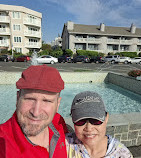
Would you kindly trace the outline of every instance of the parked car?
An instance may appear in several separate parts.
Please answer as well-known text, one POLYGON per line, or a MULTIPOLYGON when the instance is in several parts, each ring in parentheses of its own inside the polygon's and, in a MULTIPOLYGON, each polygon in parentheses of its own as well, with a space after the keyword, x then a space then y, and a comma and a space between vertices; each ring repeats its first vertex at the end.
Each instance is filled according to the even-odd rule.
POLYGON ((58 59, 49 55, 43 55, 35 59, 36 60, 38 64, 43 64, 48 63, 53 64, 58 62, 58 59))
POLYGON ((30 57, 25 55, 22 55, 18 57, 13 60, 14 63, 14 61, 21 62, 25 62, 30 61, 30 57))
POLYGON ((12 55, 1 55, 0 57, 0 61, 9 62, 7 61, 12 61, 13 59, 12 55))
POLYGON ((120 56, 118 55, 111 55, 107 56, 104 58, 105 62, 110 62, 111 64, 118 63, 120 60, 120 56))
POLYGON ((63 62, 63 63, 67 62, 71 62, 71 57, 66 55, 61 55, 63 56, 58 57, 58 61, 59 63, 63 62))
POLYGON ((136 57, 131 59, 131 63, 141 64, 141 57, 136 57))
POLYGON ((90 58, 90 63, 94 62, 95 63, 105 63, 105 60, 101 57, 98 56, 90 58))
POLYGON ((75 56, 77 57, 73 58, 72 62, 76 63, 77 62, 89 62, 89 58, 86 56, 75 56))
POLYGON ((131 58, 129 57, 120 57, 120 58, 119 62, 122 63, 126 64, 131 63, 131 58))

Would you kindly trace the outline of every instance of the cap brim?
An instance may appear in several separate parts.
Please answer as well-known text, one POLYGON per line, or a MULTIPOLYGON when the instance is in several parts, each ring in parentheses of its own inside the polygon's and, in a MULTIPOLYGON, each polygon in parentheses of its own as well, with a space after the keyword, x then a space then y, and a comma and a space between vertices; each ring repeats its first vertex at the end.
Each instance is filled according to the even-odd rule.
POLYGON ((105 112, 104 111, 100 111, 100 112, 93 108, 94 109, 90 108, 85 109, 87 108, 83 109, 82 107, 81 109, 77 108, 79 109, 72 110, 72 119, 74 123, 82 119, 89 118, 91 118, 99 120, 103 122, 104 122, 105 118, 105 112))

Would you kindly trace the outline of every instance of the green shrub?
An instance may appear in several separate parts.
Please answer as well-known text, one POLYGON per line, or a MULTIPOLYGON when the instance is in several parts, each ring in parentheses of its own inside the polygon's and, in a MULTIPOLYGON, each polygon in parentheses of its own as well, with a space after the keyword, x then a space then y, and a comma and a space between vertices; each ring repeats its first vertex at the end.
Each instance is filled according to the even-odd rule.
POLYGON ((16 52, 12 55, 16 58, 17 58, 22 55, 24 54, 20 53, 16 53, 16 52))
POLYGON ((113 52, 109 52, 108 55, 114 55, 114 53, 113 52))
POLYGON ((97 51, 93 51, 83 50, 77 50, 76 54, 77 52, 77 55, 82 55, 90 57, 98 56, 98 52, 97 51))
POLYGON ((71 56, 73 55, 73 53, 71 49, 66 49, 65 52, 66 55, 71 56))
POLYGON ((54 57, 58 57, 57 58, 62 55, 63 55, 63 51, 61 50, 55 50, 51 52, 48 54, 54 57))
POLYGON ((8 50, 7 49, 3 49, 2 51, 1 49, 1 54, 8 54, 8 50))
POLYGON ((132 58, 139 56, 137 54, 137 52, 120 52, 120 56, 124 56, 132 58))

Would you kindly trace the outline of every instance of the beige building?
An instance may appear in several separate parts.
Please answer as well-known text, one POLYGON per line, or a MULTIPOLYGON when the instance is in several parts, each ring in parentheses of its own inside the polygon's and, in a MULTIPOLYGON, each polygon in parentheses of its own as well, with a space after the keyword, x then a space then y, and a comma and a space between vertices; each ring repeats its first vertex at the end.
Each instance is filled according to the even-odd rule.
POLYGON ((36 51, 40 49, 42 41, 41 36, 41 26, 42 14, 38 12, 32 10, 21 6, 7 5, 0 4, 0 50, 5 49, 11 50, 9 49, 11 49, 17 52, 25 54, 29 52, 30 51, 36 50, 36 51))
POLYGON ((107 54, 110 52, 116 53, 115 52, 127 51, 130 52, 140 52, 141 50, 141 28, 135 28, 137 27, 133 24, 132 23, 130 27, 119 27, 105 26, 105 24, 100 24, 100 26, 96 25, 90 25, 74 24, 73 22, 69 21, 68 22, 64 24, 64 27, 62 33, 62 49, 70 49, 75 53, 77 49, 84 50, 91 50, 101 52, 107 54))

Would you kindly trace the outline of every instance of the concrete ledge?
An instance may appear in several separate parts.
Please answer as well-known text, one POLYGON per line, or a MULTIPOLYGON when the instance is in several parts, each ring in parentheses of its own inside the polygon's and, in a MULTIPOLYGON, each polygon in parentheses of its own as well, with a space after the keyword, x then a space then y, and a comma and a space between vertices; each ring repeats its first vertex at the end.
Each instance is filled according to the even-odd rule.
POLYGON ((112 73, 108 73, 108 82, 109 82, 111 83, 119 86, 126 89, 141 95, 141 81, 136 79, 137 78, 126 76, 124 76, 120 74, 112 73))
MULTIPOLYGON (((105 82, 107 81, 107 77, 108 73, 102 73, 86 72, 68 72, 70 73, 66 72, 60 72, 61 76, 65 82, 66 83, 87 83, 92 82, 96 83, 99 82, 97 83, 105 82)), ((0 72, 0 84, 15 84, 16 81, 20 78, 21 74, 21 72, 0 72)))

